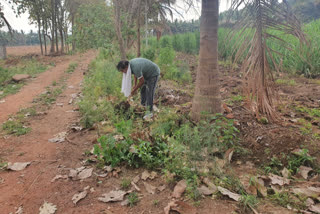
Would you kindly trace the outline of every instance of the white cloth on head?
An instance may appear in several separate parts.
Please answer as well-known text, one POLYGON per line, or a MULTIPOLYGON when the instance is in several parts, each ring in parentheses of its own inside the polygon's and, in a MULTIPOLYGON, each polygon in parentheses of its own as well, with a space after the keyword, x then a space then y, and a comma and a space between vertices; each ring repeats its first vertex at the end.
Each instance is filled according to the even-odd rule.
POLYGON ((124 95, 125 97, 129 97, 131 93, 132 80, 131 79, 131 70, 130 65, 129 63, 128 68, 126 73, 123 73, 122 84, 121 92, 125 94, 124 95))

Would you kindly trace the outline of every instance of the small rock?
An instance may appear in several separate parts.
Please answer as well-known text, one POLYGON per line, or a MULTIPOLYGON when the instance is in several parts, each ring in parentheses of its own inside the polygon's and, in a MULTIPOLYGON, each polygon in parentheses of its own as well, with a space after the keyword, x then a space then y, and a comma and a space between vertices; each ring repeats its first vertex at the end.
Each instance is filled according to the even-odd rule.
POLYGON ((13 76, 12 79, 13 81, 18 82, 31 78, 31 76, 27 74, 17 74, 13 76))

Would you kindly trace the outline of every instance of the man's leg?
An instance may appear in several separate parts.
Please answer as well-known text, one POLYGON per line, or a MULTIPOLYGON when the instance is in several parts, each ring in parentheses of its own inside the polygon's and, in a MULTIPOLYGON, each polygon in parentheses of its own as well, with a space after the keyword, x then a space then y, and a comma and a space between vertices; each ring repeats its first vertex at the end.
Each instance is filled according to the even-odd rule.
POLYGON ((147 86, 147 94, 146 92, 147 96, 146 96, 147 98, 147 105, 150 111, 154 110, 153 109, 153 102, 155 91, 157 84, 159 76, 156 76, 154 77, 149 80, 148 79, 147 86))
POLYGON ((141 98, 141 104, 142 106, 146 106, 147 94, 147 87, 145 83, 141 88, 140 92, 141 98))

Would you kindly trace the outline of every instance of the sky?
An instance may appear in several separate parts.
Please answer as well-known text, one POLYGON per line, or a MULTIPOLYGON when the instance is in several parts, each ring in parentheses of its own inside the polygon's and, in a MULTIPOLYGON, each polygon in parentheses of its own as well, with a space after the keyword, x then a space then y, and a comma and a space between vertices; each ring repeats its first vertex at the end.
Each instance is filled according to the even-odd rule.
MULTIPOLYGON (((19 31, 22 30, 27 33, 31 32, 30 31, 30 30, 37 31, 37 26, 33 24, 34 25, 30 24, 28 18, 29 14, 26 13, 21 15, 17 18, 16 15, 13 11, 10 5, 5 1, 4 0, 3 7, 5 16, 11 25, 14 29, 19 31)), ((185 13, 185 9, 189 7, 183 3, 183 0, 177 0, 177 11, 183 15, 183 17, 177 13, 174 13, 174 20, 175 18, 179 19, 184 20, 198 19, 201 13, 200 8, 201 8, 200 1, 193 1, 197 3, 195 3, 196 9, 192 8, 191 8, 186 12, 185 13)), ((228 7, 226 3, 227 1, 225 0, 221 0, 220 7, 220 12, 225 11, 228 7)))

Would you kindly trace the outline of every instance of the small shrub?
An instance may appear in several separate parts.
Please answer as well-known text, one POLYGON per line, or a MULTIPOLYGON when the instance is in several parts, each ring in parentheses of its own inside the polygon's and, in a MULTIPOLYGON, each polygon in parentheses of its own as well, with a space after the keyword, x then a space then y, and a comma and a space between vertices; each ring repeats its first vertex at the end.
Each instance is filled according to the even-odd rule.
POLYGON ((73 73, 76 68, 77 68, 78 64, 79 63, 73 62, 72 61, 69 65, 69 66, 66 72, 69 73, 73 73))
POLYGON ((142 57, 148 59, 152 61, 154 61, 156 56, 155 53, 155 49, 151 48, 146 49, 142 54, 142 57))
POLYGON ((94 154, 97 155, 99 160, 106 164, 111 164, 112 167, 116 166, 127 159, 127 154, 129 150, 130 146, 126 141, 116 142, 116 140, 110 135, 106 136, 103 136, 98 139, 99 144, 95 144, 94 147, 94 154))
POLYGON ((129 179, 123 178, 125 179, 122 179, 121 183, 120 187, 121 185, 121 189, 126 190, 128 190, 130 188, 131 184, 131 180, 129 179))
POLYGON ((129 203, 127 204, 131 207, 134 206, 139 202, 139 198, 137 193, 135 192, 131 192, 133 193, 129 193, 128 198, 129 203))

